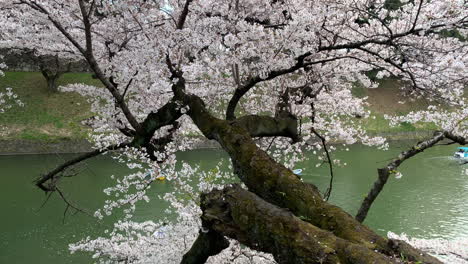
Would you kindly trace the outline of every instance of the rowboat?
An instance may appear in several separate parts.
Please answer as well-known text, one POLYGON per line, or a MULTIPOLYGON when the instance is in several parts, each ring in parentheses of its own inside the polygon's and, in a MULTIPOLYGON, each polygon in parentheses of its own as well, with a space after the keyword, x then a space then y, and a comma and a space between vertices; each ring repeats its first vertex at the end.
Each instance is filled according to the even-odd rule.
POLYGON ((456 153, 455 151, 454 156, 455 158, 466 159, 468 158, 468 147, 458 147, 456 153))
POLYGON ((301 175, 303 170, 301 169, 294 169, 292 172, 297 175, 301 175))

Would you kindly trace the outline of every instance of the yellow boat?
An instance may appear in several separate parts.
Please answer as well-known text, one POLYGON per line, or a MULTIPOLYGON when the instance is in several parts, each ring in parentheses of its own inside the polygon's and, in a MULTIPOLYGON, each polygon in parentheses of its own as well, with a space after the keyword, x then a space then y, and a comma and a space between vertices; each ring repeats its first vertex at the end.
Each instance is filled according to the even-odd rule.
POLYGON ((164 176, 159 176, 161 177, 157 177, 156 180, 162 181, 166 180, 166 177, 164 176))

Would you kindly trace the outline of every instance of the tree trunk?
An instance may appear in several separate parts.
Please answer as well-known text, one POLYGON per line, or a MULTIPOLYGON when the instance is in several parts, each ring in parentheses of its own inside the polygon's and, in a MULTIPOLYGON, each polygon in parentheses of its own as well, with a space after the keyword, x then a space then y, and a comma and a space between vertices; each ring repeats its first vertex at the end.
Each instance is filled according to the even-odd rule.
MULTIPOLYGON (((310 226, 301 224, 294 232, 300 232, 303 227, 309 229, 322 229, 330 232, 336 237, 358 246, 390 256, 403 254, 407 260, 420 261, 424 263, 442 263, 436 259, 410 247, 398 247, 406 252, 397 252, 389 241, 375 233, 367 227, 357 221, 350 215, 340 208, 325 202, 316 187, 311 184, 304 183, 288 169, 275 161, 265 152, 256 146, 249 134, 239 123, 218 119, 209 114, 200 98, 193 95, 188 95, 181 91, 176 91, 183 101, 190 109, 188 113, 194 122, 207 138, 217 140, 225 151, 230 155, 235 172, 251 191, 266 201, 281 208, 286 208, 297 217, 311 224, 310 226)), ((268 208, 263 208, 250 213, 259 217, 265 213, 261 210, 268 208)), ((326 238, 318 237, 319 243, 327 243, 326 238)), ((278 226, 272 225, 266 228, 271 231, 278 226)), ((214 228, 219 231, 230 226, 214 228)), ((253 232, 246 232, 246 236, 253 236, 253 232)), ((283 231, 292 232, 289 236, 293 237, 293 229, 283 231)), ((250 241, 254 242, 259 237, 252 237, 250 241)), ((255 225, 250 220, 248 225, 255 225)), ((273 240, 280 238, 276 236, 273 240)))
POLYGON ((60 72, 54 72, 47 70, 42 70, 41 72, 43 76, 44 76, 47 82, 48 91, 53 93, 57 93, 58 91, 57 81, 60 77, 63 74, 60 72))
POLYGON ((396 263, 394 259, 377 253, 360 244, 356 244, 340 238, 309 223, 301 220, 289 211, 268 203, 254 194, 235 185, 221 190, 216 190, 202 196, 201 208, 203 212, 202 219, 212 229, 219 233, 237 240, 251 248, 265 252, 272 253, 278 263, 290 264, 307 263, 312 264, 353 263, 396 263))

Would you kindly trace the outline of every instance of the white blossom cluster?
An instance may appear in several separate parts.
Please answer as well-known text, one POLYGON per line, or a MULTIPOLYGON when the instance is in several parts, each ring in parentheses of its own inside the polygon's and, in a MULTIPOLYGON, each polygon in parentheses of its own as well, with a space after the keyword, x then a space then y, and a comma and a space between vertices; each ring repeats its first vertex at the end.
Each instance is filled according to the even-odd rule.
POLYGON ((387 236, 391 239, 395 239, 404 241, 419 249, 426 251, 439 257, 446 263, 460 264, 464 264, 468 263, 468 238, 462 238, 450 240, 440 239, 426 239, 410 238, 404 233, 399 235, 391 232, 388 232, 387 236))
POLYGON ((8 109, 12 108, 13 105, 17 105, 21 107, 25 105, 22 102, 18 97, 18 95, 14 93, 12 88, 5 88, 4 92, 0 90, 0 113, 4 113, 8 109))
MULTIPOLYGON (((4 91, 0 90, 0 113, 4 113, 6 110, 10 109, 13 105, 17 105, 21 107, 25 104, 19 99, 17 94, 13 92, 12 88, 7 87, 3 90, 4 91)), ((0 62, 0 78, 4 76, 4 72, 1 70, 6 68, 5 64, 0 62)), ((2 59, 1 55, 0 59, 2 59)))
MULTIPOLYGON (((180 263, 182 256, 188 251, 195 240, 201 227, 200 219, 201 211, 199 207, 199 191, 206 191, 221 187, 234 181, 232 173, 220 171, 224 162, 220 162, 217 166, 209 170, 202 171, 197 167, 193 168, 186 164, 173 175, 167 178, 174 190, 158 197, 157 202, 163 201, 170 203, 171 207, 165 210, 166 217, 156 222, 151 221, 137 222, 130 219, 135 209, 134 205, 137 200, 147 200, 149 196, 133 196, 130 202, 132 206, 124 211, 125 215, 124 219, 117 222, 111 231, 106 231, 107 236, 92 239, 88 237, 77 243, 69 245, 71 252, 83 251, 93 253, 93 258, 97 258, 102 263, 126 262, 137 263, 153 263, 162 260, 166 263, 180 263), (170 215, 175 216, 175 219, 170 219, 170 215)), ((220 254, 209 259, 208 263, 249 263, 268 264, 275 263, 271 255, 249 249, 241 246, 238 242, 231 240, 230 246, 220 254)), ((127 199, 108 200, 103 209, 96 212, 97 216, 102 217, 101 210, 111 215, 113 207, 119 207, 129 203, 128 197, 127 199)), ((114 187, 105 190, 106 194, 128 192, 123 185, 128 184, 118 180, 118 184, 114 187)), ((145 180, 138 174, 125 177, 124 181, 134 180, 142 184, 145 180)), ((149 189, 141 187, 142 194, 149 189)))

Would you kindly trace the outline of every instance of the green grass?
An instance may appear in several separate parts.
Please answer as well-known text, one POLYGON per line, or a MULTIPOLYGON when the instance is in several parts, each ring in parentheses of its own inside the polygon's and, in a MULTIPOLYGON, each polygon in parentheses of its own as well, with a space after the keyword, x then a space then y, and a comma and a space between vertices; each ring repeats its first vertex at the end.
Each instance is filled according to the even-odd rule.
POLYGON ((379 113, 373 112, 372 117, 368 119, 362 121, 362 125, 368 132, 372 134, 389 133, 409 132, 422 131, 431 131, 439 129, 433 124, 431 123, 419 123, 413 124, 405 122, 401 122, 398 126, 390 126, 388 120, 385 119, 383 114, 379 113))
POLYGON ((378 80, 379 84, 379 88, 367 89, 358 83, 353 86, 352 93, 355 96, 362 98, 367 97, 367 101, 370 105, 366 108, 371 111, 371 118, 362 121, 362 126, 371 134, 389 133, 410 132, 435 130, 438 128, 433 124, 421 123, 413 124, 405 122, 400 123, 398 126, 390 126, 388 121, 384 117, 385 114, 392 115, 403 115, 407 114, 411 111, 414 111, 426 109, 430 102, 425 99, 419 99, 409 102, 400 89, 402 84, 397 80, 387 79, 389 80, 378 80), (402 104, 399 102, 401 101, 405 102, 402 104))
MULTIPOLYGON (((83 97, 76 93, 66 92, 55 93, 48 91, 46 82, 44 78, 40 73, 22 72, 6 72, 4 77, 0 79, 0 91, 10 86, 25 105, 24 107, 14 106, 6 112, 0 115, 0 133, 1 138, 14 139, 47 140, 51 140, 64 138, 77 139, 85 138, 87 129, 81 125, 76 125, 82 120, 92 116, 92 114, 89 109, 89 105, 83 97)), ((71 83, 83 83, 93 85, 99 85, 98 81, 91 78, 91 74, 77 73, 70 73, 62 75, 59 81, 59 85, 63 85, 71 83)))

